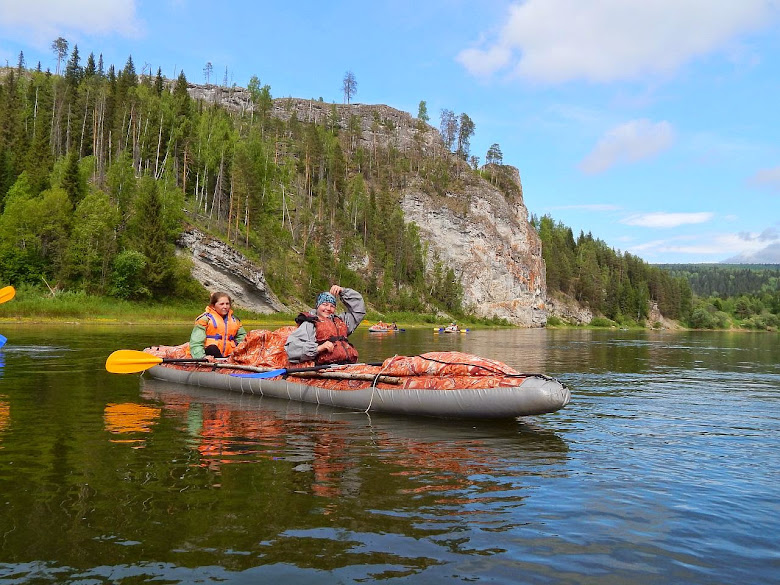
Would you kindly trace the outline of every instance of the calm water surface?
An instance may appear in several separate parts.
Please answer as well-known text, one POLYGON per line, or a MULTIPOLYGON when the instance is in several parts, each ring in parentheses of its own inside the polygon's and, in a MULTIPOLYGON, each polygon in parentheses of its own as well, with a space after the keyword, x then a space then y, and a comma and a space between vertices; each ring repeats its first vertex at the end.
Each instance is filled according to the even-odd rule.
POLYGON ((780 572, 780 453, 780 336, 764 333, 501 330, 437 336, 428 328, 383 336, 357 331, 354 342, 367 361, 428 351, 455 349, 501 360, 523 371, 553 374, 572 388, 573 401, 559 413, 506 422, 460 422, 377 416, 165 384, 133 375, 106 374, 103 364, 110 351, 185 342, 190 327, 0 326, 8 342, 0 351, 0 583, 363 583, 367 582, 412 583, 474 582, 562 584, 754 584, 777 583, 780 572))

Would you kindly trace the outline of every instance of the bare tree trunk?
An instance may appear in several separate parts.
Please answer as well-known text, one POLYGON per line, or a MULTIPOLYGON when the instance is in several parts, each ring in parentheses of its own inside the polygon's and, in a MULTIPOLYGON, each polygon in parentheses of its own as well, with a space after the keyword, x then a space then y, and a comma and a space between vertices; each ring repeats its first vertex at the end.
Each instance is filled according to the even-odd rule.
POLYGON ((36 87, 34 107, 33 114, 33 129, 32 133, 33 143, 36 135, 37 123, 38 103, 39 87, 36 87))
MULTIPOLYGON (((159 159, 161 146, 163 123, 163 113, 161 112, 160 122, 158 136, 158 143, 156 152, 155 165, 155 170, 154 172, 155 178, 159 178, 158 170, 159 166, 159 159)), ((166 157, 167 159, 167 152, 166 157)))
POLYGON ((70 122, 71 118, 71 106, 72 105, 68 104, 68 113, 66 123, 66 134, 65 149, 65 153, 68 154, 70 150, 70 134, 71 126, 70 122))
POLYGON ((86 121, 88 113, 89 99, 89 90, 88 88, 85 100, 85 111, 83 119, 82 127, 81 136, 78 154, 81 156, 83 152, 83 145, 86 126, 86 121))
POLYGON ((233 217, 233 208, 234 186, 234 180, 231 175, 229 198, 229 207, 227 225, 227 240, 229 244, 231 241, 231 233, 233 217))

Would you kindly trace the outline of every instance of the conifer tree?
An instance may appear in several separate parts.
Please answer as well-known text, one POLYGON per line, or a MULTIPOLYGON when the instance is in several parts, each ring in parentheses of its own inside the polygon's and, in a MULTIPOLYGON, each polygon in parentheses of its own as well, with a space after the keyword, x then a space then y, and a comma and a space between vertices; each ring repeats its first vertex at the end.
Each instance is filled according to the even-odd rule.
POLYGON ((61 186, 67 194, 74 210, 87 193, 86 182, 81 175, 78 155, 76 150, 72 149, 67 157, 67 163, 63 174, 61 186))
POLYGON ((174 246, 168 242, 163 215, 163 208, 157 184, 150 176, 143 176, 139 182, 138 195, 134 211, 133 226, 133 234, 134 248, 141 252, 147 260, 146 269, 144 277, 146 286, 154 296, 164 296, 171 291, 174 261, 174 246))
POLYGON ((160 66, 158 68, 155 80, 155 92, 158 97, 161 97, 164 87, 164 82, 160 66))
POLYGON ((69 45, 68 41, 62 37, 59 37, 53 41, 51 47, 57 57, 57 61, 56 74, 59 75, 60 71, 60 64, 67 54, 69 45))

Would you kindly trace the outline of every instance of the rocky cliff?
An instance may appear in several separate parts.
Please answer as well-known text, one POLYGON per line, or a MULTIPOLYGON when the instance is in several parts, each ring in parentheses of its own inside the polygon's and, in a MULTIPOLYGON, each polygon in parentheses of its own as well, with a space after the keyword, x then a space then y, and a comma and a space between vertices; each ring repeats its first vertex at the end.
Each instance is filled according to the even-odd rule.
POLYGON ((182 233, 177 242, 180 253, 189 255, 193 263, 192 276, 210 291, 223 291, 228 293, 237 305, 261 313, 272 313, 288 310, 272 292, 267 284, 262 270, 243 255, 219 240, 211 237, 194 228, 189 228, 182 233))
MULTIPOLYGON (((408 184, 401 194, 406 221, 415 222, 429 251, 427 259, 430 268, 437 260, 452 268, 463 286, 465 307, 479 316, 504 318, 518 325, 529 327, 543 326, 547 318, 545 272, 540 239, 528 221, 528 212, 524 205, 519 172, 512 167, 500 166, 505 187, 501 189, 476 174, 447 150, 437 130, 406 113, 384 105, 336 104, 293 98, 280 98, 273 101, 271 115, 288 121, 294 114, 300 122, 337 124, 344 131, 351 128, 351 134, 367 148, 392 146, 400 150, 417 149, 423 156, 451 156, 454 167, 461 166, 457 187, 443 195, 433 195, 420 182, 408 184), (359 123, 360 133, 354 132, 359 123)), ((229 90, 215 87, 190 86, 191 97, 209 102, 218 102, 226 107, 242 111, 252 109, 248 91, 234 88, 229 90)), ((271 309, 274 305, 266 300, 264 304, 271 309)))
MULTIPOLYGON (((543 326, 546 321, 545 301, 546 297, 545 271, 540 239, 528 222, 528 214, 520 195, 510 197, 483 180, 472 180, 462 191, 447 193, 445 197, 432 196, 412 186, 403 193, 402 207, 407 221, 414 221, 420 228, 421 236, 427 243, 431 252, 428 257, 429 264, 438 259, 453 268, 461 283, 464 293, 464 305, 479 316, 504 318, 516 324, 528 327, 543 326)), ((519 192, 521 193, 519 174, 514 170, 519 192)))

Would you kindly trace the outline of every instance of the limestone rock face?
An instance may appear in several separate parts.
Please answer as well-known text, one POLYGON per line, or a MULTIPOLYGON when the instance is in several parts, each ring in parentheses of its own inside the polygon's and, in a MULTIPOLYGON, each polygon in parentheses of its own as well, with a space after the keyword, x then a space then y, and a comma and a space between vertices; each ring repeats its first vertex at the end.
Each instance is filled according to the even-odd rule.
POLYGON ((222 242, 207 235, 194 228, 189 228, 181 234, 177 242, 181 252, 190 254, 194 265, 192 273, 193 277, 211 291, 221 290, 229 294, 233 299, 236 305, 260 313, 272 313, 288 310, 268 287, 262 269, 251 262, 243 255, 222 242))
MULTIPOLYGON (((459 193, 449 193, 443 198, 429 195, 412 187, 404 193, 402 205, 407 221, 413 221, 419 226, 421 236, 429 247, 428 261, 430 265, 438 259, 455 271, 460 280, 464 293, 463 305, 478 315, 489 318, 495 316, 525 327, 539 327, 544 325, 547 319, 545 272, 540 239, 528 221, 521 194, 510 198, 486 181, 476 179, 459 193)), ((519 174, 514 170, 519 188, 519 174)))
MULTIPOLYGON (((465 307, 479 316, 504 318, 517 325, 529 327, 544 326, 547 317, 545 271, 540 239, 528 221, 528 213, 523 201, 519 172, 509 165, 497 168, 503 178, 502 189, 475 175, 463 161, 457 161, 444 145, 439 131, 404 112, 385 105, 339 104, 296 98, 278 98, 273 100, 270 115, 287 121, 294 115, 301 123, 336 124, 344 137, 348 135, 351 149, 361 146, 366 149, 394 147, 402 151, 412 151, 420 156, 453 157, 454 164, 462 167, 456 187, 444 195, 433 195, 420 183, 411 182, 403 189, 401 205, 407 221, 418 224, 422 241, 428 248, 428 269, 438 260, 453 269, 463 286, 465 307)), ((221 104, 235 110, 250 111, 252 107, 249 92, 240 88, 225 88, 190 85, 188 91, 193 98, 221 104)), ((189 245, 198 266, 209 271, 199 279, 215 279, 215 273, 229 274, 225 260, 208 261, 204 259, 216 254, 216 245, 202 238, 189 245)), ((259 302, 268 310, 273 310, 278 302, 267 289, 261 271, 255 269, 263 283, 259 302)))
POLYGON ((591 310, 587 307, 583 307, 573 299, 561 296, 557 298, 548 298, 547 303, 548 315, 553 315, 560 318, 567 323, 579 325, 586 325, 590 323, 594 316, 591 310))

